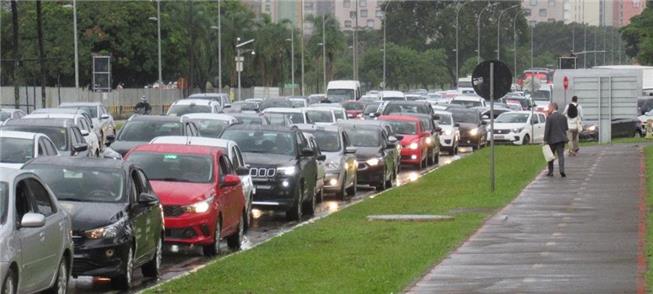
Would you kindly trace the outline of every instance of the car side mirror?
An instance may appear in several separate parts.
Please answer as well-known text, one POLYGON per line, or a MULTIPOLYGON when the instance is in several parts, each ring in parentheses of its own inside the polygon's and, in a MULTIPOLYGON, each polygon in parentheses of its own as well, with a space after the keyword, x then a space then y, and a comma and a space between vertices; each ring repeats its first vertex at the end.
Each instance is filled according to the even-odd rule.
POLYGON ((159 199, 154 195, 149 193, 143 192, 138 197, 138 203, 146 205, 152 205, 157 204, 159 203, 159 199))
POLYGON ((388 138, 388 142, 391 144, 395 144, 400 140, 402 140, 396 137, 398 136, 389 136, 388 138))
POLYGON ((430 132, 426 131, 424 132, 422 132, 421 135, 423 137, 430 137, 432 134, 430 132))
POLYGON ((86 151, 88 149, 88 145, 84 143, 80 144, 76 144, 72 146, 72 150, 76 153, 83 152, 81 151, 86 151))
POLYGON ((322 154, 318 156, 317 159, 319 161, 325 161, 326 159, 326 155, 322 154))
POLYGON ((108 114, 104 114, 100 116, 101 121, 102 120, 106 120, 111 118, 110 117, 108 114))
POLYGON ((303 151, 302 149, 301 156, 305 157, 314 156, 315 154, 315 152, 311 149, 304 149, 303 151))
POLYGON ((484 120, 480 123, 483 125, 488 125, 488 122, 484 120))
POLYGON ((221 186, 224 187, 230 187, 239 185, 241 182, 240 178, 238 176, 234 175, 226 175, 224 178, 224 180, 221 186))
POLYGON ((454 123, 454 127, 460 127, 460 123, 454 123))
POLYGON ((388 149, 392 149, 396 148, 397 144, 395 143, 389 143, 391 142, 387 143, 386 145, 388 149))
POLYGON ((490 119, 489 115, 484 115, 483 114, 482 119, 486 120, 484 119, 490 119))
POLYGON ((443 133, 442 132, 442 128, 441 127, 437 127, 433 130, 439 134, 443 133))
POLYGON ((83 134, 81 135, 85 137, 89 135, 90 134, 89 131, 85 130, 80 130, 80 133, 83 134))
POLYGON ((238 167, 236 171, 239 176, 244 176, 249 175, 249 168, 242 166, 240 167, 238 167))
POLYGON ((345 150, 345 154, 355 154, 357 152, 357 148, 353 147, 346 147, 345 150))
POLYGON ((109 147, 115 140, 115 135, 107 135, 105 139, 105 146, 109 147))
POLYGON ((37 213, 26 213, 22 218, 21 220, 20 227, 29 228, 37 228, 45 226, 45 217, 43 214, 37 213))
POLYGON ((226 104, 222 107, 225 108, 231 108, 231 105, 230 104, 226 104))

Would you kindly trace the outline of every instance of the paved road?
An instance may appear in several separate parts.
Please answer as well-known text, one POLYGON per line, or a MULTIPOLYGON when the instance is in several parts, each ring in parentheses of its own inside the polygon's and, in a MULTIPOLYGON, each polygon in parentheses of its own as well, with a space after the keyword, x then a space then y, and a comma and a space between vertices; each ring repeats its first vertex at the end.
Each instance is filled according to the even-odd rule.
POLYGON ((639 148, 631 144, 583 148, 579 157, 568 159, 567 178, 540 176, 524 190, 516 200, 491 219, 465 243, 407 291, 411 293, 613 293, 631 293, 643 291, 643 281, 638 271, 643 270, 644 260, 642 245, 639 241, 645 231, 643 220, 641 190, 644 183, 640 176, 641 154, 639 148))
MULTIPOLYGON (((158 281, 145 279, 140 275, 140 271, 135 271, 135 278, 133 292, 141 290, 180 275, 204 265, 212 259, 203 257, 200 247, 176 253, 165 252, 162 267, 162 278, 158 281)), ((289 222, 285 220, 285 214, 268 211, 255 211, 256 218, 246 236, 243 246, 244 251, 271 238, 280 234, 291 230, 297 226, 300 222, 289 222)), ((353 197, 345 201, 338 200, 332 195, 326 195, 324 202, 318 204, 315 217, 323 217, 355 203, 365 200, 376 193, 373 188, 363 186, 359 188, 358 193, 353 197)), ((71 280, 70 293, 118 293, 112 289, 108 278, 100 278, 81 277, 71 280)), ((436 168, 437 166, 419 171, 408 169, 401 171, 395 184, 403 185, 415 180, 422 175, 436 168)), ((440 156, 440 166, 448 164, 466 155, 462 153, 453 157, 447 156, 440 156)), ((231 253, 226 246, 226 242, 222 242, 224 255, 231 253)), ((304 217, 303 221, 309 220, 311 217, 304 217)))

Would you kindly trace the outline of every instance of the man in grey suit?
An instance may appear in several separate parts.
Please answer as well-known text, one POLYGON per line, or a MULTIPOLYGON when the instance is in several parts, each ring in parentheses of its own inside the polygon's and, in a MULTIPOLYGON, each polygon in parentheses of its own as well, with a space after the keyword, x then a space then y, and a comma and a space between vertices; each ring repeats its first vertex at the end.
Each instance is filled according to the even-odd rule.
MULTIPOLYGON (((544 138, 544 143, 549 145, 551 149, 558 157, 559 169, 561 177, 566 177, 564 170, 564 151, 565 145, 568 140, 567 134, 568 128, 567 118, 558 112, 558 104, 553 102, 548 106, 551 111, 546 120, 544 138)), ((553 172, 554 164, 551 160, 548 164, 548 172, 547 176, 553 176, 553 172)))

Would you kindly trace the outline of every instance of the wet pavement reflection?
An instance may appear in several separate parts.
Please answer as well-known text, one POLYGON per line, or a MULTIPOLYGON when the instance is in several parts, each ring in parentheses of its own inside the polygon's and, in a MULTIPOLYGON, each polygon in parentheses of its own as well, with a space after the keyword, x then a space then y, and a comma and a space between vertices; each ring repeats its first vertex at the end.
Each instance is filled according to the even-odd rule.
MULTIPOLYGON (((172 252, 169 246, 164 253, 160 280, 144 278, 139 270, 134 270, 134 285, 130 292, 134 293, 168 280, 198 269, 204 266, 214 258, 203 257, 201 247, 179 248, 179 252, 172 252)), ((301 222, 293 221, 287 221, 283 212, 269 211, 254 209, 252 224, 244 239, 241 250, 248 250, 274 237, 289 231, 296 227, 301 222)), ((316 213, 313 217, 304 216, 302 222, 318 219, 340 210, 346 207, 374 196, 377 192, 370 186, 359 186, 357 194, 346 200, 339 200, 333 195, 325 195, 324 201, 317 204, 316 213)), ((121 293, 113 289, 108 278, 79 277, 71 280, 69 293, 121 293)), ((446 165, 466 155, 463 149, 463 153, 453 156, 440 156, 440 165, 421 170, 417 170, 410 168, 402 169, 397 178, 395 185, 400 186, 416 181, 423 175, 434 170, 438 167, 446 165)), ((222 249, 220 257, 233 253, 226 247, 226 242, 222 242, 222 249)))

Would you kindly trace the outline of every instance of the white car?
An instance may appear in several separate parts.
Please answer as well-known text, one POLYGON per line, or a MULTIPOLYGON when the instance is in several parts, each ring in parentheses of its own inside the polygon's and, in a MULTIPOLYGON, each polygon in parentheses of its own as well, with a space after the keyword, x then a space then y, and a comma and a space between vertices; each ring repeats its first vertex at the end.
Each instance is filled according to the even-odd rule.
POLYGON ((320 108, 317 107, 313 108, 305 108, 305 112, 307 120, 310 124, 323 125, 330 125, 334 124, 337 120, 335 113, 332 108, 320 108))
POLYGON ((99 102, 77 102, 73 103, 63 103, 59 105, 59 108, 75 109, 82 110, 89 114, 93 129, 100 139, 100 146, 104 146, 107 141, 107 137, 112 136, 115 138, 116 133, 114 120, 112 116, 103 104, 99 102))
MULTIPOLYGON (((323 201, 324 197, 324 191, 326 174, 326 170, 325 161, 321 160, 317 160, 317 177, 315 189, 315 195, 319 201, 323 201)), ((311 149, 313 149, 316 153, 316 157, 322 154, 318 145, 316 138, 312 134, 304 132, 303 133, 307 140, 311 149)))
POLYGON ((222 132, 225 128, 235 124, 239 124, 239 120, 235 117, 231 115, 226 114, 204 113, 194 113, 190 114, 182 115, 182 120, 194 122, 198 129, 201 137, 206 137, 217 138, 222 132))
POLYGON ((445 111, 434 111, 434 115, 438 118, 437 119, 438 126, 443 130, 439 137, 440 143, 440 151, 447 151, 451 155, 457 154, 458 150, 458 146, 460 137, 460 133, 459 129, 454 122, 452 113, 445 111))
POLYGON ((223 111, 219 102, 213 100, 203 99, 192 99, 188 98, 186 99, 178 100, 173 103, 169 108, 166 114, 172 116, 182 116, 186 114, 197 113, 219 113, 223 111))
POLYGON ((488 106, 485 99, 481 97, 477 96, 457 96, 451 100, 450 104, 455 104, 462 105, 467 108, 480 107, 484 107, 488 106))
POLYGON ((404 93, 400 91, 395 91, 383 90, 385 91, 380 91, 378 95, 382 101, 407 101, 406 97, 404 93))
POLYGON ((104 146, 100 144, 100 140, 96 132, 92 129, 91 122, 86 116, 79 114, 51 113, 38 113, 36 114, 30 114, 23 117, 22 119, 42 119, 55 118, 68 119, 72 120, 74 125, 78 127, 84 139, 88 146, 88 153, 89 157, 100 157, 100 155, 104 146))
POLYGON ((311 108, 330 109, 332 110, 335 116, 336 120, 337 121, 341 120, 345 120, 349 119, 347 117, 346 110, 341 104, 331 103, 325 103, 321 104, 316 104, 311 106, 311 108))
POLYGON ((0 108, 0 125, 2 125, 5 121, 19 119, 26 115, 26 114, 23 110, 19 109, 4 108, 0 108))
POLYGON ((308 120, 304 110, 304 108, 299 108, 277 107, 273 107, 271 108, 267 108, 263 110, 263 114, 282 114, 288 117, 291 123, 296 124, 307 124, 308 120))
POLYGON ((243 196, 245 200, 248 218, 246 228, 251 224, 251 213, 253 197, 255 193, 255 187, 249 174, 249 168, 245 163, 239 147, 236 142, 230 140, 213 138, 201 137, 169 136, 154 137, 150 142, 150 144, 171 144, 194 145, 206 146, 219 148, 226 152, 234 168, 238 172, 243 188, 243 196), (246 168, 245 174, 239 172, 239 168, 246 168))
POLYGON ((59 154, 55 145, 46 135, 39 133, 35 133, 15 131, 4 131, 0 130, 0 167, 19 169, 28 161, 34 158, 44 156, 58 156, 59 154))
POLYGON ((230 105, 230 100, 228 94, 224 93, 196 93, 198 94, 193 94, 186 98, 189 99, 210 100, 215 101, 219 103, 221 109, 228 108, 232 105, 230 105))
POLYGON ((494 124, 494 141, 511 143, 517 145, 524 145, 532 143, 542 143, 544 138, 545 118, 544 114, 535 112, 531 118, 531 111, 516 111, 503 113, 496 118, 494 124))
POLYGON ((308 102, 307 99, 303 98, 289 98, 289 99, 295 109, 296 108, 306 107, 308 106, 308 102))

